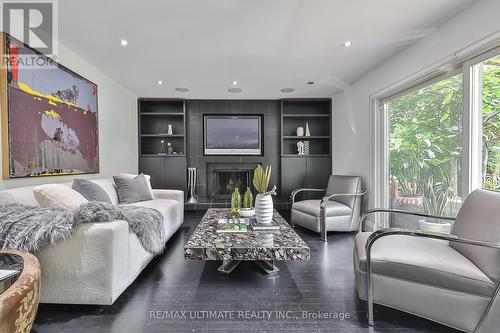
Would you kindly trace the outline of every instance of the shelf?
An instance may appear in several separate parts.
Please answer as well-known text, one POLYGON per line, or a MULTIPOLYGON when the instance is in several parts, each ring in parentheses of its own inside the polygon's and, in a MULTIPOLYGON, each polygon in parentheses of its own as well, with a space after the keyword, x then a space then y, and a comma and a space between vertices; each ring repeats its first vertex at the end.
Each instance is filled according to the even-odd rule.
POLYGON ((175 134, 171 135, 165 134, 141 134, 141 137, 151 137, 168 138, 183 138, 184 136, 185 135, 179 134, 175 134))
POLYGON ((283 114, 282 116, 285 118, 317 118, 321 117, 325 118, 329 118, 331 116, 328 114, 283 114))
POLYGON ((313 157, 329 157, 332 155, 328 154, 309 154, 305 155, 291 154, 283 154, 282 157, 298 157, 302 158, 313 157))
POLYGON ((169 155, 151 154, 140 154, 140 157, 151 157, 168 158, 173 158, 186 157, 186 155, 169 155))
POLYGON ((328 136, 283 136, 283 139, 301 140, 316 139, 330 139, 330 137, 328 136))
POLYGON ((183 117, 184 115, 184 113, 176 112, 140 112, 140 115, 143 116, 174 116, 183 117))

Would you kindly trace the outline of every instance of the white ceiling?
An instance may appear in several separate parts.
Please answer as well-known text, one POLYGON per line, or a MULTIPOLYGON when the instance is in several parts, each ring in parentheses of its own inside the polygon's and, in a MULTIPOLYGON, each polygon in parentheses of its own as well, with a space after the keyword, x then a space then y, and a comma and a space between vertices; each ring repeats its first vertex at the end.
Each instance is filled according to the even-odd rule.
POLYGON ((138 96, 147 97, 230 98, 328 97, 357 79, 374 67, 433 30, 440 24, 475 0, 238 0, 168 0, 164 1, 142 0, 64 0, 59 2, 59 34, 61 42, 138 96), (227 92, 234 80, 243 91, 237 94, 227 92), (190 93, 177 93, 174 87, 190 87, 190 93), (341 48, 341 42, 352 39, 352 48, 341 48), (279 91, 286 87, 296 88, 295 93, 285 94, 279 91), (122 47, 118 41, 122 38, 128 39, 128 47, 122 47), (315 81, 315 85, 307 85, 306 81, 315 81), (157 84, 158 79, 165 83, 161 86, 157 84))

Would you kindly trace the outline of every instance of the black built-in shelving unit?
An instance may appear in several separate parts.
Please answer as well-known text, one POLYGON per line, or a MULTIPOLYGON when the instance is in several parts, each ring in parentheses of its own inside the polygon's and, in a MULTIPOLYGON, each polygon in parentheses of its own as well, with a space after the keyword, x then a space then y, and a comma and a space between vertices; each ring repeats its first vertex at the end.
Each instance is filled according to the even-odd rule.
MULTIPOLYGON (((331 153, 332 137, 331 104, 331 99, 286 99, 281 101, 281 197, 286 199, 295 188, 325 188, 332 169, 332 157, 331 153), (309 141, 310 151, 308 155, 298 155, 297 146, 298 141, 309 141), (311 136, 297 136, 297 127, 303 127, 305 132, 306 123, 308 122, 311 136)), ((298 198, 312 198, 318 195, 317 194, 300 194, 298 198)))
MULTIPOLYGON (((152 184, 154 188, 178 189, 187 192, 187 161, 199 161, 194 166, 198 166, 199 176, 199 192, 206 192, 207 183, 206 166, 203 161, 222 163, 248 162, 273 159, 273 150, 282 155, 275 161, 280 166, 272 170, 281 195, 275 201, 280 203, 280 207, 287 203, 292 190, 298 188, 325 188, 332 168, 332 136, 331 99, 286 99, 278 101, 225 101, 168 99, 162 98, 140 98, 138 102, 139 132, 139 172, 152 175, 152 184), (190 124, 188 132, 187 120, 202 122, 202 113, 210 114, 215 112, 231 114, 233 113, 258 112, 261 108, 264 115, 273 103, 281 104, 281 114, 268 115, 265 131, 265 144, 270 150, 272 156, 256 157, 235 156, 209 157, 202 156, 202 135, 199 130, 203 124, 190 124), (297 155, 297 142, 301 140, 310 142, 310 155, 297 155), (183 155, 161 155, 161 139, 172 144, 174 151, 183 155), (297 137, 296 132, 298 126, 304 127, 307 121, 312 135, 308 137, 297 137), (280 131, 275 131, 271 120, 275 118, 275 122, 281 121, 280 131), (168 123, 173 126, 173 135, 166 135, 168 123), (190 108, 197 111, 193 114, 186 114, 190 108)), ((299 198, 312 198, 312 195, 300 195, 299 198)), ((278 112, 279 104, 272 112, 278 112)), ((201 203, 195 206, 205 207, 201 203)))
POLYGON ((138 100, 139 134, 139 171, 146 174, 150 174, 153 188, 160 188, 176 189, 186 191, 186 127, 186 122, 185 101, 178 99, 142 98, 138 100), (167 143, 171 143, 173 150, 176 154, 165 155, 161 150, 161 140, 165 140, 165 152, 167 143), (173 135, 167 135, 167 128, 169 124, 173 126, 173 135))

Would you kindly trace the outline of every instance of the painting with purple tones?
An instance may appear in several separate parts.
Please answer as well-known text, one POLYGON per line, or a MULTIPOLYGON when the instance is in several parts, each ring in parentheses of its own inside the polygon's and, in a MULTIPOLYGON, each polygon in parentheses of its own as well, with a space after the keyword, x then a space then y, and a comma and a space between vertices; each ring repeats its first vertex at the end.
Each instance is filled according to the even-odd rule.
POLYGON ((61 65, 54 62, 46 68, 29 68, 20 62, 31 57, 44 57, 28 46, 8 36, 6 36, 6 45, 10 60, 7 70, 8 125, 9 147, 9 178, 92 173, 99 173, 98 121, 97 114, 97 85, 61 65))

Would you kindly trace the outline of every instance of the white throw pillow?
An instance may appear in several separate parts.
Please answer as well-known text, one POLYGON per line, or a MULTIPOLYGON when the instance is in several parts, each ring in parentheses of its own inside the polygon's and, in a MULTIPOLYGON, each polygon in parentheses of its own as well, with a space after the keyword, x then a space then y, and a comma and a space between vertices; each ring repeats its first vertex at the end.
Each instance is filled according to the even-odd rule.
POLYGON ((88 200, 79 193, 68 186, 63 184, 46 184, 44 185, 36 186, 33 190, 34 195, 39 204, 43 207, 52 208, 59 208, 70 209, 79 207, 83 204, 88 203, 88 200))
MULTIPOLYGON (((146 182, 150 191, 152 197, 154 198, 154 195, 153 190, 151 184, 151 176, 146 174, 143 174, 146 180, 146 182)), ((138 175, 136 174, 120 173, 120 176, 132 179, 136 177, 138 175)))

